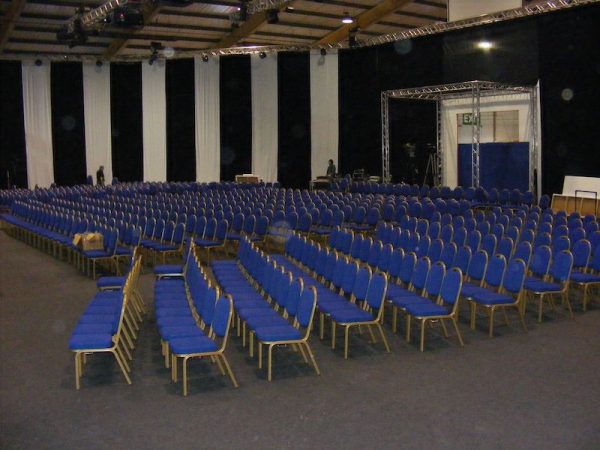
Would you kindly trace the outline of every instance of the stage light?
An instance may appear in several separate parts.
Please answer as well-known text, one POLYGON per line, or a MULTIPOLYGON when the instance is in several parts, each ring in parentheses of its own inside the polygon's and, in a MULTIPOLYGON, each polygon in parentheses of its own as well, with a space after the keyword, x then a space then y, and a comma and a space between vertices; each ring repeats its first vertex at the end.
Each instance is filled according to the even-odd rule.
POLYGON ((203 54, 201 58, 203 62, 208 62, 209 60, 209 56, 207 54, 203 54))
POLYGON ((35 61, 35 65, 38 66, 42 66, 43 63, 41 59, 36 59, 35 61))
POLYGON ((350 24, 354 22, 353 18, 350 16, 348 12, 344 12, 344 16, 343 16, 341 21, 346 24, 350 24))
POLYGON ((477 45, 478 48, 484 50, 488 50, 492 49, 494 45, 493 44, 492 42, 484 40, 481 41, 477 43, 477 45))
POLYGON ((98 68, 99 68, 103 66, 103 62, 100 60, 96 60, 96 63, 95 63, 98 68))
POLYGON ((325 56, 327 54, 327 50, 325 48, 321 48, 320 50, 320 54, 323 56, 325 56))
POLYGON ((260 52, 259 55, 260 58, 262 59, 266 58, 266 53, 264 52, 260 52))

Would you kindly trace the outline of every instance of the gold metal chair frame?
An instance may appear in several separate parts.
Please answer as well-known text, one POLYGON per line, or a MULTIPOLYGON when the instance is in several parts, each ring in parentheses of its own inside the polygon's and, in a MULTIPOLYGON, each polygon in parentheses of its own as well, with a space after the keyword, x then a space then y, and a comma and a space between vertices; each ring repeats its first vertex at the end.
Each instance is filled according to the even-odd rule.
MULTIPOLYGON (((228 375, 234 387, 238 389, 239 385, 224 353, 229 335, 230 325, 231 327, 233 307, 231 296, 227 294, 225 297, 229 303, 230 308, 228 317, 226 330, 219 349, 212 352, 185 354, 181 354, 171 353, 171 376, 174 383, 178 383, 178 376, 177 359, 182 358, 182 369, 183 395, 187 397, 188 393, 187 364, 189 359, 198 358, 209 357, 212 361, 216 363, 222 375, 228 375)), ((207 337, 214 339, 216 334, 210 329, 207 337)))

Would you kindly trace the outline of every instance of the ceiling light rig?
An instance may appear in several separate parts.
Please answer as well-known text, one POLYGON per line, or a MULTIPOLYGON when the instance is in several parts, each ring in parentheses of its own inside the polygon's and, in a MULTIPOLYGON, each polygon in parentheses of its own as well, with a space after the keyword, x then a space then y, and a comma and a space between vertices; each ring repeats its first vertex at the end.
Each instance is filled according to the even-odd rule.
POLYGON ((350 24, 354 22, 354 20, 352 16, 350 16, 348 12, 344 12, 344 15, 341 20, 343 24, 350 24))

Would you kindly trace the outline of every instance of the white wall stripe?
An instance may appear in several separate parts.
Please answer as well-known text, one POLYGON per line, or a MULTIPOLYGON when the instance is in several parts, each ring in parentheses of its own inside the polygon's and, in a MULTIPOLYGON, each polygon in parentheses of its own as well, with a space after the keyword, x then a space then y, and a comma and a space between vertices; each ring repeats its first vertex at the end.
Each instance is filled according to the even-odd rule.
POLYGON ((105 184, 110 184, 113 178, 112 161, 110 83, 110 64, 106 63, 99 67, 93 62, 83 62, 83 83, 86 151, 86 161, 87 175, 91 175, 96 183, 95 174, 99 166, 104 165, 105 184))
POLYGON ((277 53, 269 54, 263 59, 257 54, 251 54, 251 82, 252 104, 252 173, 267 182, 277 181, 278 149, 278 88, 277 53))
POLYGON ((49 63, 38 66, 32 61, 22 61, 22 70, 23 99, 28 181, 29 188, 33 189, 36 185, 40 187, 49 187, 54 181, 53 154, 51 113, 51 68, 49 63))
POLYGON ((144 181, 166 181, 167 170, 166 165, 166 102, 165 71, 166 65, 164 61, 158 61, 151 65, 146 62, 142 62, 142 94, 143 116, 143 175, 144 181))
POLYGON ((310 57, 310 81, 311 103, 311 175, 313 180, 317 176, 326 174, 328 160, 332 159, 339 171, 338 161, 339 120, 338 113, 338 53, 330 51, 324 56, 317 51, 312 51, 310 57))
POLYGON ((200 182, 207 182, 220 181, 220 96, 219 57, 214 57, 205 62, 196 56, 195 61, 195 80, 196 154, 196 180, 200 182))

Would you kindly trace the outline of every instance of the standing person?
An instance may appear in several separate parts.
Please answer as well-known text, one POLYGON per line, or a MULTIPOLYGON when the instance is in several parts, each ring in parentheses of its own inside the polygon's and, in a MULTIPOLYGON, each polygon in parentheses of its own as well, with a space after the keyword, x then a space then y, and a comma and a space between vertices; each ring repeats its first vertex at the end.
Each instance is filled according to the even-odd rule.
POLYGON ((334 178, 336 174, 336 167, 332 159, 329 159, 328 164, 326 175, 330 178, 334 178))
POLYGON ((104 166, 101 165, 96 173, 96 178, 98 187, 99 186, 104 186, 105 182, 104 171, 104 166))

